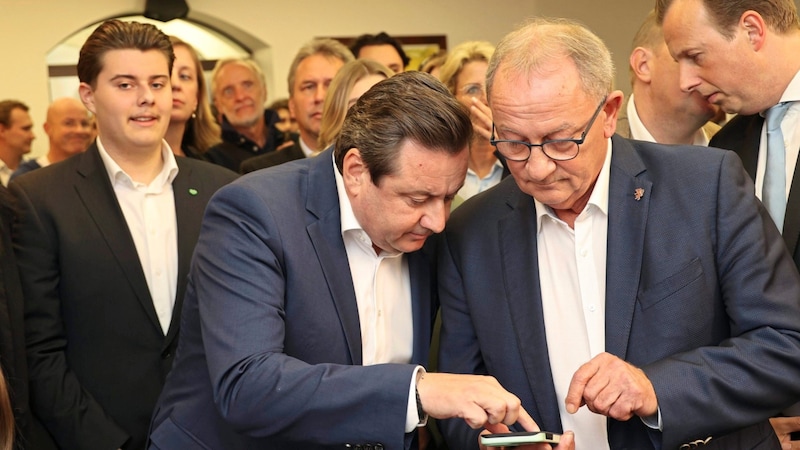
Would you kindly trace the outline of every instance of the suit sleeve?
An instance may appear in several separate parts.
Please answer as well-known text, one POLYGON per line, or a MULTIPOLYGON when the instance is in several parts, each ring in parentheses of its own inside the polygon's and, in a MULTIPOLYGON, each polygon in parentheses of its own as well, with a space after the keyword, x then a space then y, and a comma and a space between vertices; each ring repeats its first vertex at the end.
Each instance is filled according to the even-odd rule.
POLYGON ((37 209, 37 202, 29 196, 23 186, 12 182, 9 188, 16 197, 18 209, 18 220, 15 226, 14 245, 20 270, 25 303, 25 337, 30 379, 31 401, 33 411, 59 443, 60 448, 96 450, 113 450, 121 447, 129 436, 105 413, 102 408, 82 386, 75 373, 70 368, 65 355, 67 341, 61 315, 62 304, 59 295, 60 272, 59 267, 59 234, 54 220, 41 210, 37 209))
MULTIPOLYGON (((708 231, 716 252, 715 259, 716 277, 706 277, 718 282, 718 292, 729 321, 730 337, 712 346, 705 346, 679 353, 642 367, 655 388, 663 420, 663 448, 673 448, 712 429, 732 431, 771 417, 796 400, 800 393, 797 381, 800 377, 800 279, 781 237, 765 210, 752 194, 752 184, 735 155, 727 153, 722 159, 717 182, 717 200, 715 228, 708 231), (715 411, 698 421, 697 414, 703 411, 715 411)), ((697 299, 704 302, 713 300, 697 299)))
MULTIPOLYGON (((286 285, 284 260, 290 244, 282 242, 281 226, 306 227, 303 223, 281 224, 262 198, 262 194, 245 184, 236 183, 221 189, 209 203, 194 258, 190 286, 197 298, 201 331, 215 403, 222 416, 237 432, 256 437, 278 437, 283 440, 320 445, 331 445, 354 441, 381 442, 388 448, 406 448, 409 441, 404 431, 409 385, 415 366, 400 364, 358 366, 324 363, 311 364, 284 353, 285 323, 292 320, 284 309, 285 293, 293 287, 286 285)), ((307 283, 326 283, 325 279, 307 279, 307 283)), ((338 317, 326 319, 337 323, 338 317)))

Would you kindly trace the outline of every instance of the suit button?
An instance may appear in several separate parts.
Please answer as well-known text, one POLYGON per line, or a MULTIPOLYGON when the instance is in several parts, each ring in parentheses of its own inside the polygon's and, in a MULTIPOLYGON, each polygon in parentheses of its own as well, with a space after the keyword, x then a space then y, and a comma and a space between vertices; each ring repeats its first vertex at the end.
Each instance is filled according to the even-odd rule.
POLYGON ((168 359, 172 357, 172 353, 171 352, 167 352, 163 354, 162 355, 162 359, 168 359))
POLYGON ((384 446, 381 444, 379 443, 374 446, 374 450, 384 450, 384 446))
POLYGON ((365 444, 363 447, 364 450, 374 450, 374 446, 373 448, 372 444, 365 444))

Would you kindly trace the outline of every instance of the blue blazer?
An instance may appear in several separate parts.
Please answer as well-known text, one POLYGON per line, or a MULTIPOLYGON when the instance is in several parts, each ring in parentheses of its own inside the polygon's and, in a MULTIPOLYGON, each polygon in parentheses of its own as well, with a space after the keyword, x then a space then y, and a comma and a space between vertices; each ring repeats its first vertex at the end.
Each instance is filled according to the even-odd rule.
MULTIPOLYGON (((800 398, 800 278, 773 223, 753 194, 752 184, 735 153, 696 147, 668 147, 614 137, 610 173, 606 289, 606 351, 642 368, 655 387, 663 422, 663 433, 647 428, 637 416, 625 422, 609 419, 609 438, 611 449, 676 449, 682 444, 712 437, 705 448, 780 448, 766 419, 800 398), (633 194, 639 188, 645 190, 638 201, 633 194)), ((439 280, 443 322, 440 356, 441 371, 490 374, 518 397, 543 430, 562 431, 558 406, 549 364, 537 264, 536 213, 533 199, 520 191, 512 177, 491 190, 470 200, 454 212, 445 231, 441 252, 439 280)), ((456 420, 441 424, 450 448, 477 448, 477 431, 469 430, 456 420)))
MULTIPOLYGON (((410 382, 415 364, 389 364, 362 366, 361 337, 357 304, 341 232, 339 205, 330 149, 315 158, 302 159, 251 174, 219 191, 207 209, 194 259, 182 319, 182 333, 174 367, 162 392, 151 428, 150 449, 306 449, 343 448, 347 444, 381 444, 388 449, 408 448, 412 437, 404 432, 410 382)), ((426 363, 435 305, 431 258, 424 250, 407 255, 411 277, 414 328, 413 363, 426 363)))
MULTIPOLYGON (((756 174, 761 134, 764 118, 757 114, 746 116, 738 115, 730 120, 710 142, 711 146, 735 151, 741 159, 746 171, 755 180, 756 174)), ((800 268, 800 223, 800 164, 796 164, 795 170, 787 202, 783 234, 784 241, 798 268, 800 268)))

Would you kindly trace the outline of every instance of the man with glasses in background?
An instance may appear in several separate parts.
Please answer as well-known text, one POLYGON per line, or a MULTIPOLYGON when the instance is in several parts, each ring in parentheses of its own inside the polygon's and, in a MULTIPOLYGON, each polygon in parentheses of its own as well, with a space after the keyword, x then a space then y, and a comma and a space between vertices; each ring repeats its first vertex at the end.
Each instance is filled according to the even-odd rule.
MULTIPOLYGON (((537 19, 508 35, 498 46, 487 71, 487 91, 494 122, 492 142, 507 160, 511 176, 490 191, 460 206, 449 219, 440 247, 439 281, 443 323, 439 367, 443 372, 489 374, 517 396, 539 426, 548 431, 574 430, 578 449, 781 448, 767 418, 800 397, 800 320, 800 278, 774 224, 753 194, 752 184, 734 153, 684 146, 665 147, 659 144, 630 141, 614 135, 623 93, 612 90, 613 67, 609 51, 598 37, 576 23, 559 19, 537 19)), ((476 449, 478 432, 452 420, 439 422, 449 448, 476 449)), ((507 431, 503 425, 489 427, 491 432, 507 431)))

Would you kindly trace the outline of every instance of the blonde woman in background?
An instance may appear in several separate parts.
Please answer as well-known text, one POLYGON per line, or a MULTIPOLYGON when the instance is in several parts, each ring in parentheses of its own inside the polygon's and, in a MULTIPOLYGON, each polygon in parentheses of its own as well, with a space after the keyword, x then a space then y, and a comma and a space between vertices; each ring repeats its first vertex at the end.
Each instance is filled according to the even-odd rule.
POLYGON ((321 129, 318 142, 318 148, 323 150, 333 144, 340 131, 348 110, 358 99, 364 93, 377 83, 394 75, 393 71, 382 64, 372 60, 364 59, 353 61, 344 65, 339 71, 329 86, 324 103, 321 121, 321 129))
POLYGON ((192 46, 176 37, 170 36, 175 58, 171 79, 173 98, 173 106, 169 125, 165 138, 173 151, 176 155, 202 159, 202 155, 207 149, 221 141, 221 129, 212 114, 208 98, 206 83, 198 54, 192 46))
POLYGON ((492 126, 492 116, 488 106, 485 85, 486 74, 488 63, 494 52, 494 47, 491 43, 482 41, 469 41, 460 44, 452 49, 440 69, 439 77, 461 104, 469 110, 474 132, 471 144, 468 170, 464 185, 453 202, 453 208, 472 196, 497 184, 504 177, 504 166, 495 155, 495 150, 490 141, 492 126))

